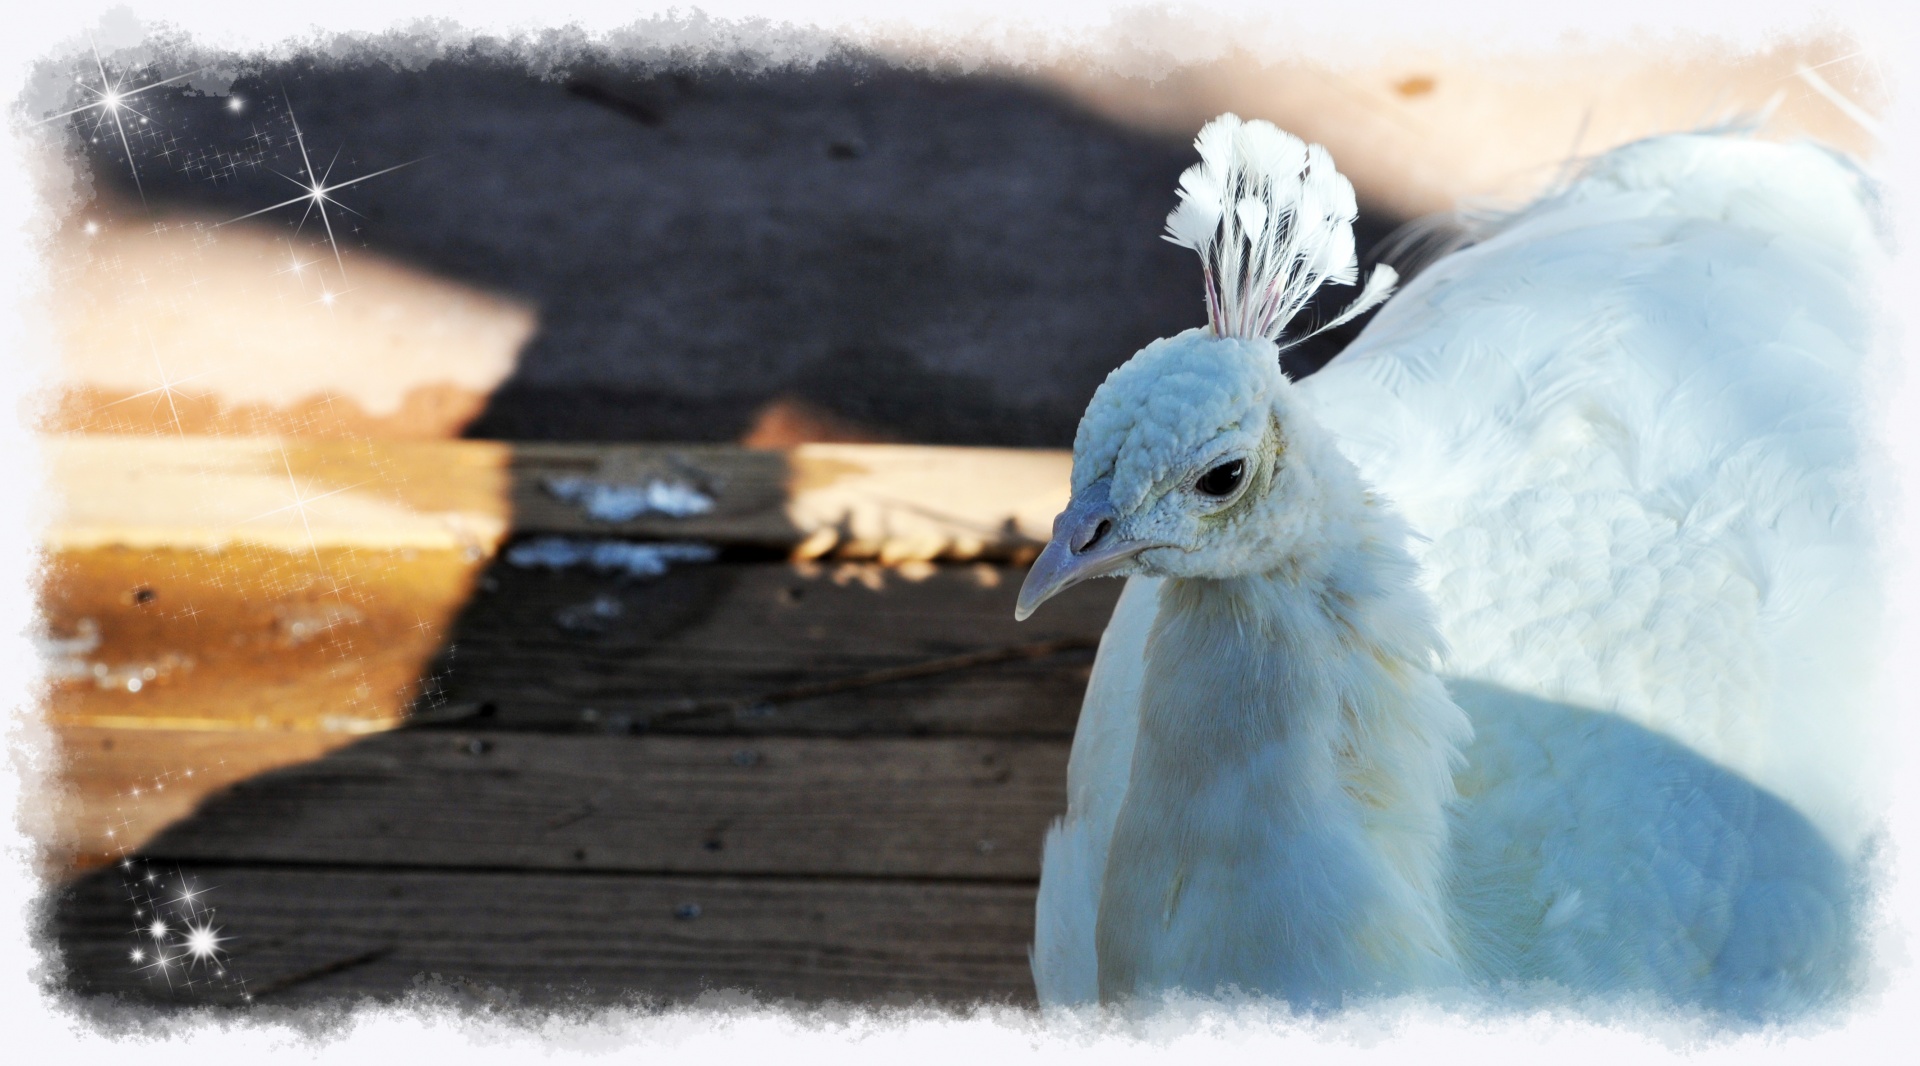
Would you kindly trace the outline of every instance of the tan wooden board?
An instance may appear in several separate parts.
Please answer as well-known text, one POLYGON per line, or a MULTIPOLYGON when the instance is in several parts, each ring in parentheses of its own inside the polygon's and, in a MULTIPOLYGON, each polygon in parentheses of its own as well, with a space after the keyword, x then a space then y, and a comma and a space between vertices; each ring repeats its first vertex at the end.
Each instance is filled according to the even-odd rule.
POLYGON ((330 548, 463 550, 489 554, 507 532, 507 446, 480 442, 319 441, 297 439, 65 435, 41 438, 52 493, 51 510, 42 538, 49 550, 64 552, 109 547, 219 550, 234 545, 271 547, 293 552, 330 548))
POLYGON ((240 782, 152 841, 143 852, 170 861, 391 865, 690 873, 1036 880, 1043 832, 1065 805, 1066 742, 961 738, 891 739, 559 736, 528 733, 407 730, 368 737, 316 760, 240 782))
POLYGON ((54 868, 94 866, 144 842, 155 830, 190 811, 202 796, 246 775, 318 756, 365 734, 391 728, 405 719, 422 675, 468 592, 475 566, 461 551, 330 547, 304 552, 231 544, 223 550, 101 547, 54 555, 39 590, 49 678, 42 705, 59 747, 59 771, 48 788, 26 800, 54 868))
POLYGON ((226 549, 101 547, 55 555, 42 583, 41 602, 53 676, 45 704, 55 727, 361 734, 399 724, 413 699, 422 666, 435 652, 471 587, 475 566, 458 551, 327 546, 309 552, 230 544, 226 549))
MULTIPOLYGON (((641 996, 686 1001, 712 989, 744 989, 762 998, 886 1002, 998 1000, 1031 1003, 1028 951, 1035 889, 1022 885, 772 878, 675 877, 454 871, 270 868, 192 864, 181 869, 199 885, 231 952, 228 969, 268 1005, 298 1005, 337 997, 435 995, 480 1007, 604 1001, 641 996)), ((54 914, 72 988, 187 1004, 236 1000, 230 989, 165 981, 129 961, 135 919, 118 871, 107 868, 81 879, 58 903, 54 914)))
POLYGON ((1053 514, 1066 502, 1070 458, 1065 452, 899 445, 805 444, 780 451, 713 445, 508 444, 480 441, 399 441, 84 435, 58 435, 40 439, 54 490, 42 540, 54 552, 106 547, 216 549, 239 543, 294 551, 331 547, 456 550, 489 555, 509 533, 574 533, 688 539, 809 554, 906 560, 1026 557, 1046 540, 1053 514), (604 522, 554 490, 554 479, 570 476, 604 484, 643 484, 655 478, 687 484, 711 496, 713 508, 704 514, 604 522))

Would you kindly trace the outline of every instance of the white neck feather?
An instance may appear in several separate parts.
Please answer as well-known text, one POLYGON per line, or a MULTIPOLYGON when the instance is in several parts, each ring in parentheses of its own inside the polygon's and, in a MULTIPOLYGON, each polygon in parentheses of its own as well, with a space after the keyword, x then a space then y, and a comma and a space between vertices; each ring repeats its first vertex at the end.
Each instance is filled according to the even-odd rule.
POLYGON ((1109 850, 1096 929, 1100 995, 1107 1000, 1177 988, 1203 992, 1227 986, 1309 1002, 1334 1003, 1343 995, 1447 983, 1459 972, 1445 897, 1446 805, 1453 797, 1452 771, 1471 729, 1428 666, 1438 642, 1396 519, 1366 499, 1303 561, 1255 578, 1167 581, 1148 643, 1133 768, 1109 850))

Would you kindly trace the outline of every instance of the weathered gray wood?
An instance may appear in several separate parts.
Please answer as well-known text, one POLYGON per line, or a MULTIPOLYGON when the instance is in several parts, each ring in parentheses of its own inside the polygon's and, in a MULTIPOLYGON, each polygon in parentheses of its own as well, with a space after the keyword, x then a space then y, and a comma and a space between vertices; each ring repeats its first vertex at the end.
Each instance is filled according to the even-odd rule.
POLYGON ((631 582, 579 569, 557 573, 495 566, 456 624, 435 679, 438 692, 424 710, 491 711, 487 727, 571 727, 620 730, 653 722, 678 702, 717 698, 742 700, 814 682, 835 680, 979 651, 1054 642, 1081 645, 1043 658, 987 664, 739 713, 661 719, 658 727, 681 731, 937 734, 1071 735, 1095 645, 1121 587, 1115 581, 1072 590, 1024 624, 1011 617, 1021 570, 985 565, 937 567, 917 582, 868 563, 812 567, 770 563, 687 566, 649 582, 631 582))
POLYGON ((788 453, 726 445, 692 445, 678 446, 606 444, 522 443, 513 445, 508 465, 511 476, 508 499, 513 528, 524 533, 577 533, 707 541, 785 551, 807 536, 788 517, 785 506, 793 476, 788 453), (692 485, 708 494, 715 504, 709 513, 676 518, 650 514, 618 523, 594 520, 578 504, 561 499, 546 487, 549 479, 572 476, 613 483, 640 483, 659 478, 692 485))
POLYGON ((958 738, 884 739, 569 736, 518 732, 401 731, 368 738, 324 758, 245 781, 157 837, 144 851, 169 860, 258 861, 732 874, 837 875, 995 879, 1036 878, 1044 828, 1064 807, 1065 741, 958 738))
MULTIPOLYGON (((189 865, 231 953, 228 969, 249 988, 265 991, 258 1004, 298 1005, 341 996, 397 997, 418 990, 441 990, 472 1002, 500 1005, 613 1000, 636 995, 684 1001, 708 989, 744 988, 762 997, 878 1001, 999 999, 1030 1003, 1032 994, 1025 952, 1030 941, 1034 888, 1024 885, 452 872, 405 870, 343 871, 189 865)), ((134 920, 116 871, 108 868, 80 880, 56 905, 56 926, 72 988, 186 1003, 231 1001, 232 988, 167 983, 139 972, 129 960, 134 920)))

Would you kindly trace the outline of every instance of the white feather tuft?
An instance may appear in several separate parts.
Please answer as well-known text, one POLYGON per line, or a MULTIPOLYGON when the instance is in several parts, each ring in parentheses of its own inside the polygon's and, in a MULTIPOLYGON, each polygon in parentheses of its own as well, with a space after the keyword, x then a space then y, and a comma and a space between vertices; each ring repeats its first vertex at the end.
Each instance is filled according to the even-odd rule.
POLYGON ((1398 272, 1386 264, 1378 264, 1370 275, 1361 292, 1351 304, 1337 316, 1306 335, 1296 339, 1294 343, 1343 324, 1382 302, 1390 296, 1398 279, 1398 272))
MULTIPOLYGON (((1202 160, 1181 175, 1178 206, 1168 215, 1165 239, 1199 253, 1205 273, 1208 320, 1215 335, 1277 340, 1322 284, 1352 285, 1359 277, 1352 227, 1358 211, 1352 186, 1335 168, 1324 147, 1310 144, 1264 121, 1245 122, 1229 112, 1203 126, 1194 143, 1202 160)), ((1376 268, 1359 298, 1321 331, 1347 321, 1387 298, 1397 277, 1390 268, 1376 268)))

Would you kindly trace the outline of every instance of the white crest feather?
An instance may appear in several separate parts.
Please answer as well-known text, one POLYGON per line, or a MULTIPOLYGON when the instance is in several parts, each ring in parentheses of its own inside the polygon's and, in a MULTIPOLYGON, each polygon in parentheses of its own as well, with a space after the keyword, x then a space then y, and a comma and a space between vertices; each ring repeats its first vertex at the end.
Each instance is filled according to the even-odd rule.
MULTIPOLYGON (((1204 265, 1209 323, 1216 336, 1260 337, 1276 342, 1322 284, 1353 285, 1359 277, 1352 227, 1358 211, 1351 183, 1335 169, 1327 152, 1264 121, 1245 122, 1228 112, 1203 126, 1194 143, 1202 159, 1180 176, 1179 203, 1167 218, 1165 239, 1198 252, 1204 265)), ((1314 333, 1342 324, 1387 298, 1398 275, 1383 265, 1374 270, 1356 301, 1314 333)))

